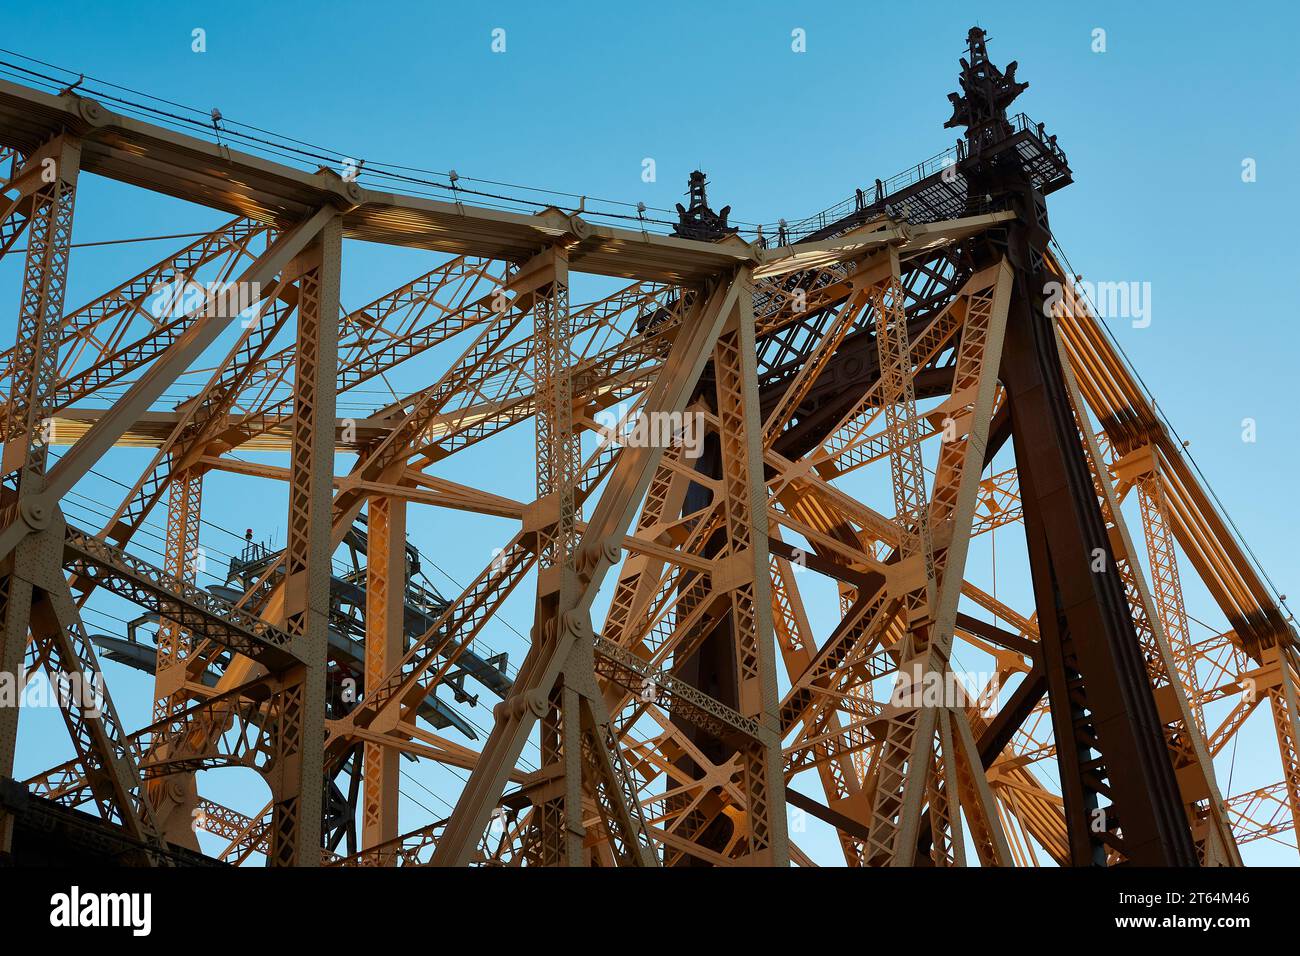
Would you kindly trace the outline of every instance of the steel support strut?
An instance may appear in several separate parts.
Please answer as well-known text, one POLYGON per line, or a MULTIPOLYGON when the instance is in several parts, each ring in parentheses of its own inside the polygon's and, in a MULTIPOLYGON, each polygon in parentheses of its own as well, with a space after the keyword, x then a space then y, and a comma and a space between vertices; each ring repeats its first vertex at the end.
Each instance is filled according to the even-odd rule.
MULTIPOLYGON (((28 159, 18 177, 30 199, 28 236, 17 321, 17 338, 12 357, 10 391, 6 412, 7 436, 0 461, 0 490, 6 527, 21 527, 20 535, 49 528, 52 513, 41 499, 46 489, 46 464, 51 424, 47 410, 56 384, 58 357, 81 145, 69 136, 58 136, 28 159)), ((43 547, 36 545, 4 561, 0 583, 0 608, 3 630, 0 634, 0 672, 21 688, 25 683, 24 657, 33 601, 33 587, 52 562, 57 569, 61 555, 50 551, 60 545, 47 540, 43 547)), ((19 699, 0 707, 0 777, 12 777, 19 716, 19 699)), ((0 808, 0 852, 8 852, 13 834, 13 816, 0 808)))
POLYGON ((294 383, 295 408, 288 523, 284 569, 284 622, 300 661, 283 674, 276 695, 281 712, 281 732, 276 743, 279 749, 272 787, 273 798, 270 861, 273 865, 317 866, 320 862, 325 704, 325 677, 332 547, 330 534, 339 300, 342 226, 336 215, 323 222, 318 239, 286 267, 287 278, 297 278, 300 296, 294 383))
POLYGON ((1017 275, 1000 371, 1010 404, 1013 436, 1048 685, 1072 860, 1077 865, 1105 865, 1112 850, 1134 864, 1194 866, 1196 856, 1144 669, 1139 642, 1080 439, 1050 317, 1044 314, 1030 274, 1017 275))
MULTIPOLYGON (((403 620, 406 577, 406 502, 396 497, 374 496, 369 499, 367 526, 365 694, 376 690, 403 655, 403 620)), ((362 846, 368 849, 388 843, 398 837, 398 780, 400 752, 377 741, 367 741, 363 751, 364 784, 362 816, 362 846)))

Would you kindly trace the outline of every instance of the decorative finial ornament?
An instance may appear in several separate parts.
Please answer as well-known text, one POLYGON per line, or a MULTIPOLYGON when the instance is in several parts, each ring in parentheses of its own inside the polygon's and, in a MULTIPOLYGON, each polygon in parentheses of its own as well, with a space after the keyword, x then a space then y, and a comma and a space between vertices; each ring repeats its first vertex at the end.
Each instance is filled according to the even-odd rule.
POLYGON ((726 206, 716 213, 708 206, 706 188, 708 184, 705 173, 697 169, 690 174, 688 185, 689 208, 685 208, 679 203, 675 204, 680 220, 673 230, 675 236, 706 241, 714 241, 739 231, 736 227, 728 227, 727 220, 732 207, 726 206))
POLYGON ((960 91, 948 95, 954 112, 944 128, 964 126, 971 154, 976 153, 984 146, 998 142, 1012 134, 1013 130, 1007 118, 1007 108, 1030 84, 1014 79, 1019 64, 1013 60, 1003 72, 988 59, 985 30, 973 26, 968 33, 968 57, 961 58, 960 91))

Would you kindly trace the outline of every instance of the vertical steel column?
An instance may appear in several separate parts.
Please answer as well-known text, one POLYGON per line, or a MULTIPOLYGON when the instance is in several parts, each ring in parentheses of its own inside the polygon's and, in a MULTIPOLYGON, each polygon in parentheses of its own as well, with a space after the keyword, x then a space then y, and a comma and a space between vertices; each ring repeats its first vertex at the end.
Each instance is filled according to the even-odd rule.
POLYGON ((318 239, 286 268, 286 278, 299 278, 299 309, 294 386, 294 412, 288 525, 284 563, 284 621, 302 663, 283 675, 275 706, 279 725, 276 781, 274 785, 270 861, 274 865, 316 866, 320 864, 325 702, 325 673, 331 564, 331 513, 335 428, 335 401, 342 228, 337 214, 322 225, 318 239))
POLYGON ((729 591, 738 707, 742 714, 757 721, 762 741, 744 740, 739 745, 748 829, 744 862, 755 865, 787 866, 789 857, 776 677, 775 639, 772 612, 766 485, 764 481, 761 415, 758 396, 752 291, 745 282, 739 292, 736 309, 715 343, 714 360, 722 470, 721 490, 725 517, 726 551, 713 582, 718 591, 729 591))
MULTIPOLYGON (((920 451, 920 422, 917 412, 905 306, 906 298, 894 260, 889 277, 872 288, 870 298, 875 317, 880 370, 880 401, 883 406, 891 469, 891 479, 900 539, 898 550, 899 578, 905 578, 908 586, 891 585, 901 593, 905 628, 898 655, 900 677, 924 666, 931 659, 930 632, 937 603, 937 582, 924 467, 920 451)), ((904 709, 886 719, 878 760, 867 858, 872 864, 912 862, 922 800, 933 765, 933 740, 936 730, 936 714, 922 709, 904 709)))
MULTIPOLYGON (((581 450, 573 428, 572 379, 570 375, 572 326, 569 313, 567 256, 554 247, 551 281, 539 290, 534 304, 535 338, 534 363, 538 409, 536 417, 537 501, 546 513, 538 528, 538 589, 533 640, 547 642, 555 640, 561 611, 572 606, 578 590, 574 554, 577 512, 576 483, 581 467, 581 450)), ((540 723, 541 766, 562 769, 561 785, 550 788, 537 805, 540 865, 579 865, 583 862, 582 773, 579 731, 579 707, 575 691, 561 684, 550 689, 540 723)))
MULTIPOLYGON (((164 570, 174 577, 189 584, 195 584, 200 561, 199 534, 203 475, 200 468, 189 468, 173 479, 169 492, 165 545, 164 570)), ((172 716, 185 707, 186 699, 182 691, 185 678, 184 662, 188 658, 192 643, 191 635, 176 621, 164 617, 158 628, 153 720, 157 722, 172 716)))
MULTIPOLYGON (((32 498, 45 490, 45 466, 52 422, 47 409, 56 383, 58 354, 80 155, 80 142, 63 135, 30 157, 28 165, 40 169, 31 200, 27 251, 24 265, 3 450, 0 460, 0 492, 5 524, 23 523, 36 528, 49 521, 48 506, 32 506, 32 498)), ((0 584, 0 668, 20 689, 24 682, 23 657, 29 630, 33 582, 38 576, 39 555, 29 543, 3 562, 0 584)), ((13 771, 19 712, 17 699, 12 707, 0 707, 0 777, 10 777, 13 771)), ((13 817, 0 809, 0 854, 9 850, 12 838, 13 817)))
MULTIPOLYGON (((405 582, 406 500, 396 497, 377 495, 370 498, 367 517, 366 626, 364 688, 367 695, 375 691, 403 656, 403 619, 405 582)), ((398 834, 398 792, 399 750, 368 740, 364 746, 363 761, 364 783, 362 823, 362 848, 369 849, 395 839, 398 834)), ((381 859, 381 865, 392 865, 393 859, 381 859)))

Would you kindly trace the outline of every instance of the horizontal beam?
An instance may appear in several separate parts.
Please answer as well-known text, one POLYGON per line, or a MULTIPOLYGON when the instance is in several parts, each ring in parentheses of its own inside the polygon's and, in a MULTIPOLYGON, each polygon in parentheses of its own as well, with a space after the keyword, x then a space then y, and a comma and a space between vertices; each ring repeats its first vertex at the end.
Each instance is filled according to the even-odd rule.
POLYGON ((992 226, 1015 218, 1015 212, 1003 211, 969 217, 926 224, 896 222, 883 217, 837 237, 764 250, 762 257, 764 263, 753 270, 754 279, 773 278, 795 272, 824 267, 836 263, 859 263, 874 252, 893 246, 900 258, 909 258, 973 236, 992 226))
POLYGON ((311 173, 116 113, 96 102, 73 94, 58 96, 0 80, 0 145, 31 152, 57 133, 68 129, 83 137, 82 171, 284 228, 303 221, 325 205, 342 210, 344 234, 347 238, 518 262, 531 258, 538 250, 566 237, 571 241, 570 260, 573 270, 597 274, 695 284, 760 260, 763 250, 736 237, 717 244, 597 225, 554 208, 532 215, 366 189, 329 171, 311 173))
POLYGON ((900 256, 914 255, 970 236, 1012 215, 1000 213, 920 226, 880 219, 843 237, 766 250, 735 235, 714 243, 596 224, 552 206, 532 215, 365 188, 327 169, 309 172, 110 111, 96 101, 72 94, 54 95, 0 79, 0 146, 31 152, 65 129, 82 137, 81 170, 281 228, 296 225, 327 205, 340 209, 346 238, 522 263, 558 240, 568 242, 570 266, 577 272, 696 285, 731 273, 740 265, 755 267, 755 276, 776 276, 830 262, 854 260, 884 245, 897 245, 900 256))

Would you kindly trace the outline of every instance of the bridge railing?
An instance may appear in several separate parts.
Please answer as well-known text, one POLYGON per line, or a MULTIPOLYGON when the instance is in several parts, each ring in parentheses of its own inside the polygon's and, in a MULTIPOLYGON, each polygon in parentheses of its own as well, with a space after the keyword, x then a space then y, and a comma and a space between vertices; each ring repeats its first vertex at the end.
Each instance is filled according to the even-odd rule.
MULTIPOLYGON (((946 167, 954 165, 964 156, 963 143, 960 142, 885 180, 878 180, 868 188, 856 190, 854 195, 803 219, 786 222, 783 231, 780 224, 762 225, 759 242, 764 247, 794 242, 824 230, 851 215, 881 203, 939 173, 946 167)), ((1046 133, 1043 124, 1035 124, 1028 115, 1022 112, 1009 118, 1014 135, 1027 132, 1034 136, 1044 149, 1063 165, 1067 164, 1065 154, 1046 133)))

